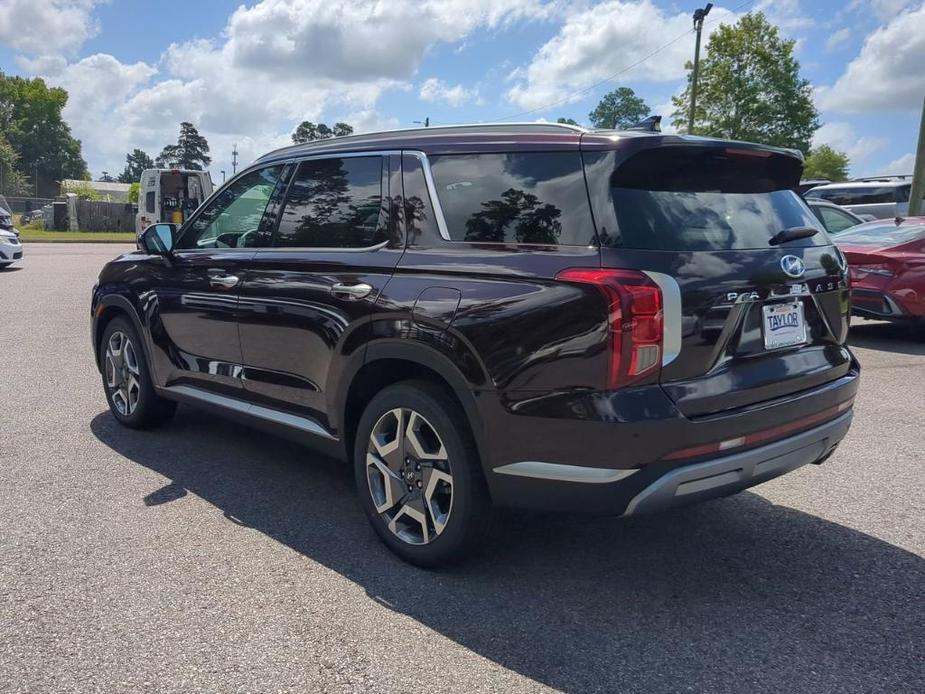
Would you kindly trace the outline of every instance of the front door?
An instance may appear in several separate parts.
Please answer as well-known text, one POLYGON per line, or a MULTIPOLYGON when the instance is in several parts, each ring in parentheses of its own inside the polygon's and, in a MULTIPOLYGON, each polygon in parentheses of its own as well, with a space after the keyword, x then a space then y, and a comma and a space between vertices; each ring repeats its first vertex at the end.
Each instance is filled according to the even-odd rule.
POLYGON ((242 361, 237 322, 241 278, 261 239, 269 239, 268 229, 272 227, 265 213, 277 187, 283 167, 279 165, 248 172, 233 180, 198 214, 179 230, 173 253, 163 258, 154 280, 155 294, 145 306, 155 346, 155 368, 160 384, 167 386, 185 386, 232 394, 242 390, 242 361))
MULTIPOLYGON (((337 371, 335 362, 350 358, 355 344, 361 345, 363 340, 350 340, 376 310, 376 298, 389 279, 403 251, 400 236, 389 217, 389 156, 367 154, 360 156, 330 156, 302 161, 292 178, 281 212, 278 230, 269 248, 259 249, 244 275, 240 306, 240 330, 246 387, 251 401, 311 419, 330 431, 328 416, 333 398, 328 376, 337 371)), ((398 157, 392 157, 397 181, 398 157)))

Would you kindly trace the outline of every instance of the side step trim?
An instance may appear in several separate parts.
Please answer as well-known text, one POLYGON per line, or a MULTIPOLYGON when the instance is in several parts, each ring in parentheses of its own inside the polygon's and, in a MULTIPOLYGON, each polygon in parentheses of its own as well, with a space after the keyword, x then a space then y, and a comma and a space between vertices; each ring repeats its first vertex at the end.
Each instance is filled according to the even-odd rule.
POLYGON ((548 480, 583 483, 609 483, 624 479, 638 471, 634 469, 620 469, 598 468, 560 464, 536 461, 523 461, 494 468, 494 472, 501 474, 548 480))
POLYGON ((235 412, 309 433, 331 440, 337 440, 318 422, 310 418, 302 417, 247 402, 234 398, 210 392, 192 386, 179 385, 163 388, 167 393, 185 397, 235 412))

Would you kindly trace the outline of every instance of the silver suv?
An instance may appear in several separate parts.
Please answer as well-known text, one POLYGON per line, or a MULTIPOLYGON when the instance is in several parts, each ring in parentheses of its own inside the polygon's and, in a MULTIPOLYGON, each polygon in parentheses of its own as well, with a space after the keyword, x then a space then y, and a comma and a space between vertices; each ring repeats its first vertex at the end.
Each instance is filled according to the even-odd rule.
POLYGON ((848 182, 823 185, 811 189, 804 195, 808 199, 819 199, 828 201, 840 206, 858 215, 869 215, 881 219, 907 215, 911 184, 911 176, 884 176, 859 179, 848 182))

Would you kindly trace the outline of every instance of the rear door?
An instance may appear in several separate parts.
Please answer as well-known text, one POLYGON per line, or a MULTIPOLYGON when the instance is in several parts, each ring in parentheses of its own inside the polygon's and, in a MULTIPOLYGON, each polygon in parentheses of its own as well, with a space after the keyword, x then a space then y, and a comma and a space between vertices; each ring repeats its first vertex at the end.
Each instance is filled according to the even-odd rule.
POLYGON ((402 242, 390 221, 389 198, 390 158, 397 177, 400 158, 381 154, 322 156, 301 161, 291 180, 279 218, 278 229, 269 248, 259 250, 242 277, 240 331, 246 388, 253 402, 310 418, 328 429, 329 376, 336 361, 349 358, 360 341, 349 339, 368 324, 380 292, 389 280, 402 252, 402 242))
POLYGON ((798 158, 756 149, 682 145, 657 147, 636 152, 585 152, 584 160, 605 267, 643 269, 659 280, 665 295, 665 343, 678 346, 664 354, 660 379, 663 388, 686 416, 697 416, 755 404, 814 387, 847 373, 852 359, 844 345, 848 323, 848 292, 844 261, 806 205, 792 190, 797 184, 802 166, 798 158), (770 240, 783 229, 818 228, 817 234, 775 244, 770 240))

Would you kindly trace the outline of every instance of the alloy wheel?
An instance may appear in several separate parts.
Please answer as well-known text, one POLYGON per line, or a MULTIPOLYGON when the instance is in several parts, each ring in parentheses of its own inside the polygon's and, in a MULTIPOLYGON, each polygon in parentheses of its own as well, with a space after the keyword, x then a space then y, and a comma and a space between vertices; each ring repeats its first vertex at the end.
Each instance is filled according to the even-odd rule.
POLYGON ((420 413, 408 408, 395 408, 383 414, 376 423, 370 436, 366 459, 367 481, 375 508, 392 533, 409 544, 422 545, 432 542, 445 530, 452 509, 453 495, 453 479, 446 449, 437 431, 420 413))
POLYGON ((124 332, 116 330, 112 333, 108 341, 105 356, 105 366, 106 382, 110 392, 112 402, 118 413, 124 416, 130 416, 135 410, 138 404, 141 390, 140 373, 136 351, 129 337, 124 332))

